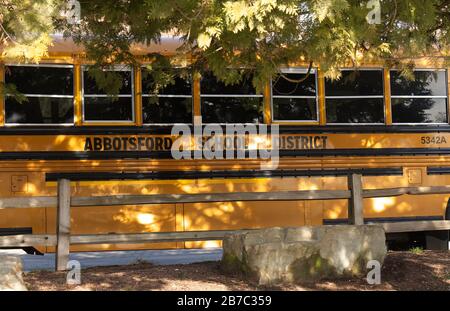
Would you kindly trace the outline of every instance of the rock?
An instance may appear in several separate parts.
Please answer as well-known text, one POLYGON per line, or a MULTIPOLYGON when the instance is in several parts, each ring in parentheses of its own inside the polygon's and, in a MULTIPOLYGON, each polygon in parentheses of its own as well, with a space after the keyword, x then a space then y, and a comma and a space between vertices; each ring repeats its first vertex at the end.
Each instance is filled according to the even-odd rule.
POLYGON ((26 291, 27 289, 25 286, 22 276, 22 263, 19 257, 7 255, 8 256, 0 255, 0 291, 26 291))
POLYGON ((266 285, 278 283, 295 283, 301 281, 313 281, 328 278, 336 278, 352 276, 363 276, 367 271, 367 263, 371 260, 377 260, 382 264, 387 252, 385 241, 385 233, 382 227, 374 225, 351 226, 347 225, 339 225, 335 226, 304 227, 288 228, 274 228, 255 230, 243 233, 228 235, 223 240, 223 255, 221 266, 225 271, 234 272, 242 272, 248 276, 254 278, 261 285, 266 285))

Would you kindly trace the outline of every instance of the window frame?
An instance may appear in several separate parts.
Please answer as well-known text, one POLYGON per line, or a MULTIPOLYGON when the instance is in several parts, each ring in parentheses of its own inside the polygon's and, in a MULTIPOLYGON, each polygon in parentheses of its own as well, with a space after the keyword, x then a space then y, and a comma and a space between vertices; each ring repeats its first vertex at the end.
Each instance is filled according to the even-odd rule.
POLYGON ((135 76, 134 68, 130 67, 131 66, 115 65, 113 66, 113 70, 106 70, 109 71, 130 71, 131 75, 131 91, 130 95, 120 94, 116 97, 122 98, 126 98, 131 97, 131 104, 132 120, 85 120, 85 97, 102 98, 106 98, 110 95, 106 94, 84 94, 84 80, 85 68, 91 66, 87 64, 81 66, 81 90, 81 104, 82 124, 89 125, 107 125, 111 124, 132 125, 136 124, 135 97, 135 85, 134 87, 135 79, 134 74, 135 76))
MULTIPOLYGON (((55 64, 51 63, 35 64, 25 64, 9 63, 5 63, 5 68, 14 66, 17 67, 36 67, 59 68, 68 68, 72 69, 73 89, 73 95, 59 95, 53 94, 49 95, 45 94, 22 94, 27 97, 44 98, 72 98, 73 114, 73 121, 70 123, 8 123, 6 119, 6 97, 10 95, 4 93, 4 103, 2 112, 4 117, 4 126, 7 127, 30 127, 28 126, 40 127, 59 126, 64 127, 75 126, 75 117, 76 119, 75 111, 76 101, 75 103, 76 93, 75 68, 75 64, 55 64)), ((6 81, 6 74, 5 76, 5 83, 6 81)))
POLYGON ((201 91, 201 87, 202 79, 200 78, 199 96, 200 104, 200 115, 202 118, 202 124, 221 125, 221 126, 229 124, 230 125, 237 125, 241 124, 246 125, 256 125, 265 124, 264 121, 264 117, 262 122, 258 123, 248 122, 243 123, 239 123, 233 122, 234 123, 213 122, 209 123, 203 122, 202 105, 202 98, 258 98, 262 99, 261 104, 263 109, 262 114, 262 118, 264 115, 264 94, 256 94, 252 95, 246 94, 203 94, 201 91))
MULTIPOLYGON (((392 118, 393 120, 393 106, 392 99, 418 99, 422 98, 424 99, 433 98, 446 99, 446 116, 447 122, 435 122, 429 123, 421 122, 403 122, 401 123, 392 121, 392 125, 402 125, 409 126, 420 125, 424 126, 443 125, 449 125, 449 88, 449 79, 448 70, 444 68, 414 68, 413 71, 428 71, 435 72, 444 71, 445 75, 445 87, 446 85, 445 94, 447 95, 429 95, 431 96, 423 95, 392 95, 392 91, 391 82, 389 85, 390 106, 392 118)), ((388 70, 391 77, 391 71, 399 71, 399 69, 392 68, 388 70)))
MULTIPOLYGON (((344 96, 326 96, 326 86, 324 82, 324 107, 325 121, 325 125, 348 126, 370 125, 381 126, 386 125, 386 96, 385 87, 384 67, 361 67, 357 69, 360 71, 380 71, 382 76, 382 95, 378 95, 344 96), (328 122, 326 115, 327 107, 327 99, 378 99, 383 99, 383 122, 375 123, 371 122, 367 123, 367 122, 362 123, 356 122, 358 123, 342 123, 328 122)), ((355 71, 355 68, 341 68, 340 71, 355 71)))
MULTIPOLYGON (((141 90, 142 114, 142 125, 145 126, 170 126, 188 124, 186 125, 191 125, 193 124, 194 112, 194 78, 192 74, 191 79, 191 95, 180 95, 174 94, 168 95, 170 94, 156 95, 157 94, 151 95, 146 92, 142 91, 141 90), (191 98, 191 121, 188 123, 148 123, 144 122, 143 118, 144 110, 143 112, 144 106, 144 98, 148 98, 154 96, 164 98, 191 98)), ((145 65, 140 67, 141 72, 142 70, 146 69, 145 65)), ((172 68, 174 69, 178 69, 183 68, 185 67, 181 67, 177 66, 172 68)), ((141 81, 138 82, 142 84, 143 79, 141 75, 141 81)))
MULTIPOLYGON (((299 123, 310 124, 319 124, 320 120, 319 97, 319 92, 318 69, 318 67, 311 68, 311 73, 315 73, 315 86, 316 96, 309 96, 305 95, 299 96, 291 96, 273 95, 273 79, 270 80, 270 100, 271 118, 271 122, 278 124, 286 123, 287 124, 299 123), (275 119, 274 114, 274 110, 273 99, 275 98, 299 98, 310 99, 315 98, 316 106, 316 120, 279 120, 275 119)), ((283 73, 301 74, 305 74, 308 72, 308 68, 300 67, 293 67, 291 68, 282 68, 281 71, 283 73)))

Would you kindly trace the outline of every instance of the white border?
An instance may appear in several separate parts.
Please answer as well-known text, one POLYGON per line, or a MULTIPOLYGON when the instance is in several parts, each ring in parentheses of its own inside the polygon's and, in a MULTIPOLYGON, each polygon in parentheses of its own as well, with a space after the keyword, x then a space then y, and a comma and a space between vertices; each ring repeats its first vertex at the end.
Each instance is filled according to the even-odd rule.
POLYGON ((130 71, 131 75, 131 95, 125 94, 120 94, 116 97, 122 98, 126 98, 131 97, 132 113, 132 120, 85 120, 85 102, 84 97, 94 97, 105 98, 110 95, 104 94, 84 94, 84 74, 86 67, 89 67, 89 65, 82 65, 81 68, 81 94, 82 116, 82 123, 89 124, 115 123, 122 124, 126 124, 135 123, 135 110, 134 87, 134 69, 124 65, 117 65, 113 66, 111 70, 106 71, 130 71), (121 69, 118 67, 124 67, 121 69))
MULTIPOLYGON (((439 68, 417 68, 412 71, 429 71, 433 72, 440 71, 445 73, 445 83, 446 88, 445 92, 448 96, 431 96, 415 95, 411 96, 405 95, 392 95, 392 85, 389 86, 390 91, 391 105, 391 114, 393 119, 392 106, 392 99, 398 98, 402 98, 406 99, 411 98, 436 98, 440 99, 441 98, 446 99, 446 114, 447 122, 437 123, 436 122, 430 123, 425 122, 417 123, 406 123, 392 122, 392 125, 445 125, 449 125, 448 119, 449 117, 449 100, 448 93, 449 95, 448 82, 448 73, 447 69, 439 68)), ((401 71, 398 69, 389 69, 389 73, 392 71, 401 71)))
POLYGON ((324 107, 325 113, 325 125, 346 126, 372 125, 381 126, 386 125, 386 112, 385 89, 384 68, 376 67, 363 67, 359 68, 341 68, 340 71, 381 71, 382 75, 382 89, 383 95, 369 95, 363 96, 365 95, 357 96, 326 96, 326 88, 324 82, 324 99, 325 103, 324 107), (374 122, 368 123, 362 123, 358 122, 350 123, 341 123, 327 122, 327 115, 326 113, 327 109, 327 98, 332 99, 350 99, 379 98, 383 98, 383 122, 373 123, 374 122))

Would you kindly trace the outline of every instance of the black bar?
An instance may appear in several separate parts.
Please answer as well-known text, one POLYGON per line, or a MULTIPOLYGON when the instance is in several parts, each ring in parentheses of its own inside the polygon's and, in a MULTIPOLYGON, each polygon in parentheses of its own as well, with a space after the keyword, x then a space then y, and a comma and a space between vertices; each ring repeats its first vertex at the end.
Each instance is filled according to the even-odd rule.
MULTIPOLYGON (((398 222, 421 221, 426 221, 443 220, 445 219, 441 216, 408 216, 404 217, 385 217, 369 218, 365 218, 364 221, 365 224, 371 223, 390 222, 398 222)), ((323 225, 330 225, 345 224, 349 223, 347 218, 340 218, 338 219, 323 219, 323 225)))
POLYGON ((122 159, 130 158, 131 159, 172 159, 171 152, 169 151, 116 151, 112 152, 106 151, 105 152, 99 151, 58 151, 52 152, 39 151, 35 152, 0 152, 0 160, 23 160, 27 159, 50 160, 78 160, 89 159, 93 160, 122 159))
POLYGON ((450 167, 427 167, 427 175, 437 175, 450 174, 450 167))
POLYGON ((30 227, 19 227, 13 228, 7 227, 9 228, 0 228, 0 236, 18 235, 23 234, 32 234, 32 228, 30 227))
MULTIPOLYGON (((21 160, 28 159, 51 160, 67 160, 90 159, 94 160, 109 159, 123 159, 127 158, 136 159, 172 159, 171 150, 164 150, 162 151, 52 151, 16 152, 0 152, 0 160, 21 160)), ((377 149, 362 148, 360 149, 330 149, 296 150, 279 150, 279 157, 301 157, 324 156, 390 156, 394 155, 398 156, 405 155, 450 155, 450 148, 389 148, 377 149)), ((245 156, 247 159, 249 154, 247 150, 245 156)))
MULTIPOLYGON (((44 126, 4 127, 0 127, 0 135, 93 135, 113 135, 136 134, 171 134, 172 125, 163 125, 161 126, 151 125, 142 127, 134 126, 103 126, 81 127, 44 126)), ((450 132, 450 125, 434 126, 421 125, 415 126, 410 126, 394 125, 390 126, 380 125, 363 125, 317 126, 302 126, 280 125, 279 130, 280 134, 292 134, 301 133, 306 134, 329 133, 443 133, 450 132)), ((225 130, 225 124, 221 127, 225 130)), ((190 129, 193 131, 192 124, 190 129)), ((268 130, 270 133, 270 126, 268 130)))
POLYGON ((46 181, 55 181, 62 178, 74 181, 124 180, 161 180, 184 179, 217 178, 252 178, 275 177, 290 177, 313 176, 346 176, 354 173, 369 176, 390 176, 403 174, 403 168, 359 168, 357 169, 341 169, 295 170, 244 170, 234 171, 230 170, 224 171, 162 171, 135 173, 99 172, 78 172, 56 173, 46 173, 46 181))
POLYGON ((158 291, 161 286, 155 285, 156 291, 48 291, 44 294, 38 291, 18 292, 0 292, 0 299, 5 310, 10 310, 23 308, 34 309, 39 305, 43 306, 50 311, 59 310, 61 305, 69 301, 71 306, 76 309, 87 309, 87 305, 93 308, 108 310, 113 309, 125 309, 130 310, 149 309, 148 305, 150 300, 152 309, 187 310, 294 310, 293 306, 301 303, 301 309, 332 309, 339 305, 343 306, 350 311, 359 310, 364 306, 364 310, 370 311, 374 310, 401 309, 413 307, 421 309, 430 308, 430 302, 445 306, 448 301, 448 293, 433 291, 402 291, 395 287, 393 291, 377 291, 377 285, 368 285, 366 290, 358 291, 323 291, 319 288, 314 291, 282 291, 274 287, 255 287, 260 291, 245 291, 232 290, 227 292, 219 291, 158 291), (223 305, 224 297, 239 296, 271 297, 271 305, 245 305, 241 303, 223 305), (184 297, 205 297, 213 301, 208 309, 203 306, 183 306, 177 302, 184 297))

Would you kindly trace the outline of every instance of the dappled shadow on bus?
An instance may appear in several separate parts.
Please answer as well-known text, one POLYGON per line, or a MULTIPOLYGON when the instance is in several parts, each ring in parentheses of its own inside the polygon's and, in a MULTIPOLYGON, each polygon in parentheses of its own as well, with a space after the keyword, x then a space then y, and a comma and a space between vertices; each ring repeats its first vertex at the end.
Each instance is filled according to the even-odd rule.
MULTIPOLYGON (((74 234, 160 232, 204 230, 223 230, 280 226, 298 226, 312 224, 308 217, 312 202, 316 212, 326 219, 345 219, 347 215, 347 200, 332 200, 320 202, 315 201, 279 202, 224 202, 127 206, 74 208, 72 212, 72 226, 74 234)), ((73 195, 80 196, 117 195, 122 194, 174 194, 252 192, 327 189, 347 189, 346 177, 306 178, 277 178, 185 180, 154 180, 83 182, 73 182, 73 195)), ((425 215, 440 214, 445 208, 446 201, 441 196, 408 196, 364 199, 364 213, 367 218, 399 217, 397 215, 425 215)), ((150 160, 122 160, 114 161, 84 160, 72 162, 27 161, 26 166, 29 170, 60 171, 104 171, 159 167, 165 169, 173 165, 171 161, 158 161, 150 160)), ((363 180, 365 189, 388 188, 409 186, 405 171, 402 176, 364 176, 363 180)), ((368 157, 355 159, 339 158, 320 160, 322 168, 340 167, 345 168, 375 166, 378 159, 368 157)), ((56 195, 56 183, 45 183, 41 172, 29 175, 27 195, 56 195)), ((444 176, 429 177, 423 172, 423 179, 420 185, 449 184, 449 178, 444 176)), ((311 159, 303 158, 280 163, 281 168, 292 166, 299 167, 310 165, 311 159)), ((54 232, 55 213, 53 209, 47 209, 45 231, 54 232)), ((174 243, 140 244, 135 248, 158 248, 175 247, 181 245, 174 243)), ((183 244, 188 247, 205 246, 219 246, 217 240, 207 242, 190 242, 183 244)), ((241 169, 245 167, 245 163, 230 164, 215 164, 222 169, 241 169)), ((56 144, 77 144, 76 140, 71 141, 71 137, 59 136, 54 140, 56 144)), ((378 143, 376 138, 365 142, 366 147, 376 147, 378 143)), ((122 246, 101 245, 100 249, 117 249, 122 246)), ((390 161, 386 160, 386 165, 402 166, 397 160, 390 161)), ((445 162, 445 158, 435 156, 432 161, 445 162)), ((82 246, 91 250, 99 246, 82 246)), ((201 169, 211 168, 197 165, 201 169)), ((27 148, 25 144, 19 148, 27 148)))
MULTIPOLYGON (((73 216, 76 220, 73 226, 73 231, 81 233, 104 232, 110 228, 114 228, 114 232, 128 233, 137 232, 157 232, 207 230, 219 230, 279 226, 293 226, 304 225, 305 212, 304 207, 304 202, 280 202, 275 206, 266 202, 214 202, 210 203, 174 204, 159 204, 132 206, 102 207, 77 208, 73 209, 73 216), (84 227, 83 223, 90 224, 84 227)), ((275 180, 264 179, 250 180, 218 180, 176 181, 137 181, 132 183, 110 182, 88 186, 80 184, 81 189, 77 191, 77 195, 83 196, 90 192, 96 195, 104 195, 138 193, 145 194, 206 193, 249 192, 279 190, 296 190, 305 186, 298 186, 298 182, 294 179, 286 180, 283 187, 277 184, 275 180)), ((198 243, 186 243, 192 246, 220 246, 216 240, 198 243)))

